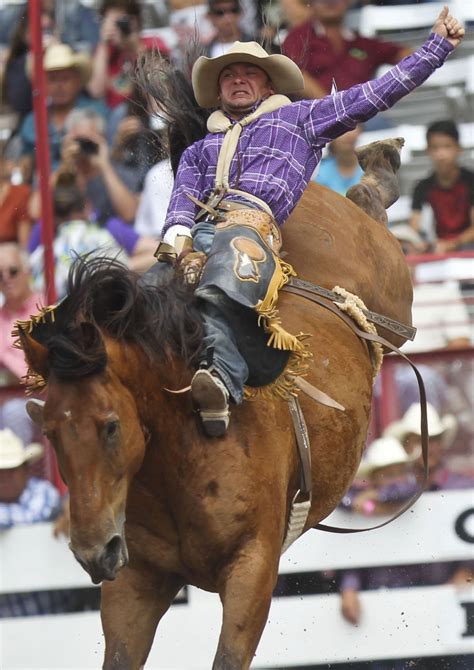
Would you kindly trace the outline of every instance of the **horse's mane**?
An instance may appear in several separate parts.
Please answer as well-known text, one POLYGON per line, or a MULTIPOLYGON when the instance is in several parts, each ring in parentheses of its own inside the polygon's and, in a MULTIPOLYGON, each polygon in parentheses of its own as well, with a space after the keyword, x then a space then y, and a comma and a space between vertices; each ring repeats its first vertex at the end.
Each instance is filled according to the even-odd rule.
POLYGON ((135 75, 135 79, 139 87, 149 96, 155 100, 159 112, 167 122, 167 138, 170 162, 175 175, 183 151, 193 143, 203 138, 207 132, 206 123, 210 112, 200 108, 196 101, 190 80, 190 74, 193 63, 203 52, 195 38, 188 46, 185 56, 187 62, 185 68, 181 69, 171 64, 157 52, 147 52, 138 60, 135 75))
POLYGON ((150 362, 165 360, 173 355, 178 356, 186 365, 192 365, 200 351, 202 340, 202 323, 196 307, 196 302, 189 288, 170 270, 171 278, 157 286, 147 280, 147 274, 140 277, 119 262, 109 258, 77 258, 69 272, 67 297, 52 311, 46 310, 31 322, 31 336, 48 348, 48 369, 61 379, 72 379, 99 373, 105 369, 107 357, 101 333, 118 341, 135 345, 146 355, 150 362))

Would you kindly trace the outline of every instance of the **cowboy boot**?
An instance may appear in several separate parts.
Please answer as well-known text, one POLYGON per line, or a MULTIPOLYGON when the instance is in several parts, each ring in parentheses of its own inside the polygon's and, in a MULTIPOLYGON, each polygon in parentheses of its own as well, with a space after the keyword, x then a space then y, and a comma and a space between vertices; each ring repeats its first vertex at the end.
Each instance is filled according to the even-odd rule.
POLYGON ((199 369, 193 376, 191 384, 191 394, 194 402, 198 408, 204 431, 209 437, 219 437, 224 435, 228 427, 230 414, 229 409, 229 393, 224 383, 216 374, 207 369, 199 369))

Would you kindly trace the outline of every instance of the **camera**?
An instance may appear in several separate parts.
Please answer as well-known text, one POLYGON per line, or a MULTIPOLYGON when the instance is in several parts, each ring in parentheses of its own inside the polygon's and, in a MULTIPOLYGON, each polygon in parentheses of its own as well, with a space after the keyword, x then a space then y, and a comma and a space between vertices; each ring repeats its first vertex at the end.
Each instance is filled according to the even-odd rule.
POLYGON ((123 37, 127 37, 131 34, 132 30, 131 22, 129 17, 128 16, 124 16, 120 18, 115 22, 117 27, 121 33, 123 37))
POLYGON ((95 142, 87 138, 83 137, 77 137, 75 140, 80 148, 80 152, 85 155, 91 156, 97 154, 99 150, 99 145, 95 142))

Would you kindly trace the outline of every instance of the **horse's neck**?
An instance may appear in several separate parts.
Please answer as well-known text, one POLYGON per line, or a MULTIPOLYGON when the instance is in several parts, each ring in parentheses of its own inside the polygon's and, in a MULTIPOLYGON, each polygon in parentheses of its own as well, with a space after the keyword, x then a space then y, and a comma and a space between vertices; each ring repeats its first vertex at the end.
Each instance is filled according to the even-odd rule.
POLYGON ((170 357, 162 361, 152 363, 145 354, 136 347, 128 345, 119 345, 114 341, 107 349, 111 368, 121 382, 129 391, 135 403, 142 424, 148 432, 156 434, 166 432, 171 428, 165 420, 170 414, 173 418, 173 422, 179 423, 180 408, 184 404, 175 401, 181 394, 172 393, 189 387, 192 372, 185 367, 176 357, 170 357))

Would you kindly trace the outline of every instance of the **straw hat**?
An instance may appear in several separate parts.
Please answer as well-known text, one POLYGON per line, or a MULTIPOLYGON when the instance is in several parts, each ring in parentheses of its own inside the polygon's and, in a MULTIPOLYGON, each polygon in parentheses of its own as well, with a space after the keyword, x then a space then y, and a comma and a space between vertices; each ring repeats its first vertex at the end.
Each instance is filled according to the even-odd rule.
MULTIPOLYGON (((85 53, 76 53, 68 44, 52 44, 44 51, 43 62, 43 67, 46 72, 66 69, 71 68, 78 68, 83 86, 87 83, 90 78, 92 71, 92 62, 90 57, 85 53)), ((27 64, 27 71, 30 78, 32 74, 32 59, 29 58, 27 64)))
POLYGON ((288 57, 279 54, 269 55, 256 41, 244 42, 236 41, 225 54, 212 58, 204 56, 199 57, 193 66, 192 75, 192 83, 197 102, 202 107, 207 108, 219 106, 218 93, 218 79, 221 72, 226 66, 237 63, 251 63, 263 69, 272 81, 273 87, 276 93, 285 94, 294 93, 304 88, 303 76, 298 66, 288 57))
MULTIPOLYGON (((457 421, 454 415, 448 413, 441 418, 436 410, 431 404, 427 403, 427 413, 428 431, 430 437, 440 437, 444 447, 447 448, 452 444, 457 431, 457 421)), ((421 405, 417 403, 411 405, 403 417, 398 421, 394 422, 388 426, 384 432, 384 436, 390 436, 396 438, 402 443, 409 434, 421 435, 420 421, 421 417, 421 405)))
POLYGON ((34 461, 41 457, 43 453, 43 448, 41 444, 33 443, 25 447, 19 437, 11 429, 7 428, 0 431, 0 469, 10 469, 18 467, 25 463, 34 461))
POLYGON ((361 463, 357 472, 357 477, 362 477, 370 475, 377 469, 393 465, 404 464, 411 462, 416 458, 413 456, 409 456, 400 442, 394 437, 383 437, 374 440, 366 450, 363 461, 361 463))

